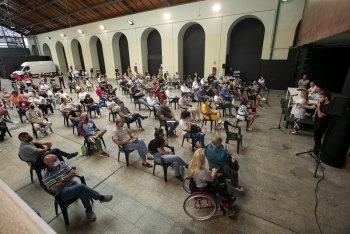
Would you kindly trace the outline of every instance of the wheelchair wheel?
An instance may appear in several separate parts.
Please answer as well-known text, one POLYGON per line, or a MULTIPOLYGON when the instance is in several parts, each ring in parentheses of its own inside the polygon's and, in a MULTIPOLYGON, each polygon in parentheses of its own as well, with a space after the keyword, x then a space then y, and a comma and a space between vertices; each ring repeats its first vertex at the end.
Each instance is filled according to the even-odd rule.
POLYGON ((186 198, 183 205, 184 210, 187 215, 196 220, 206 220, 213 216, 215 213, 217 208, 217 204, 214 198, 208 195, 204 194, 193 194, 186 198))
POLYGON ((183 182, 183 188, 187 193, 191 194, 190 185, 190 177, 186 177, 183 182))

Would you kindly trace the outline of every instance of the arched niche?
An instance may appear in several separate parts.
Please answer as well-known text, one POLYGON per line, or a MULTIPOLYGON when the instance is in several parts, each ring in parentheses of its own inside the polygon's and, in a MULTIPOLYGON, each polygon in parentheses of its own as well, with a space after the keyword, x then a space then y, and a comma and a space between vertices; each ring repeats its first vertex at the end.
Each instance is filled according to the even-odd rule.
POLYGON ((243 79, 248 83, 259 78, 259 71, 265 31, 265 28, 261 20, 254 16, 246 16, 238 19, 232 24, 227 35, 227 46, 226 63, 225 70, 228 71, 231 67, 235 70, 239 70, 243 79))
POLYGON ((141 38, 141 49, 142 55, 143 71, 144 73, 147 69, 152 76, 153 74, 157 75, 159 72, 160 67, 162 63, 162 46, 161 37, 159 31, 154 28, 148 28, 142 33, 141 38))
POLYGON ((130 65, 130 61, 129 52, 128 41, 126 37, 123 33, 119 32, 115 33, 112 39, 112 44, 113 56, 115 64, 115 68, 118 68, 122 74, 127 72, 128 65, 129 67, 130 65))
POLYGON ((189 74, 192 78, 197 71, 198 77, 204 77, 204 70, 205 48, 205 33, 203 27, 197 23, 191 22, 184 25, 179 32, 178 39, 178 44, 179 62, 178 67, 179 65, 179 70, 180 76, 181 74, 185 80, 189 74))
POLYGON ((92 67, 94 68, 94 72, 96 75, 96 69, 99 69, 101 73, 101 74, 105 74, 106 72, 104 57, 103 51, 103 47, 100 39, 96 36, 92 36, 89 41, 89 46, 91 55, 92 67))
POLYGON ((80 42, 76 39, 73 39, 71 42, 71 49, 73 61, 74 67, 75 70, 79 70, 81 68, 85 70, 85 65, 83 56, 82 49, 80 42))
POLYGON ((63 45, 60 41, 57 41, 55 46, 56 54, 57 52, 57 57, 59 65, 59 69, 63 72, 66 73, 68 70, 68 65, 66 55, 65 49, 63 45))
POLYGON ((49 56, 52 60, 52 56, 50 47, 45 43, 43 45, 43 55, 45 56, 49 56))

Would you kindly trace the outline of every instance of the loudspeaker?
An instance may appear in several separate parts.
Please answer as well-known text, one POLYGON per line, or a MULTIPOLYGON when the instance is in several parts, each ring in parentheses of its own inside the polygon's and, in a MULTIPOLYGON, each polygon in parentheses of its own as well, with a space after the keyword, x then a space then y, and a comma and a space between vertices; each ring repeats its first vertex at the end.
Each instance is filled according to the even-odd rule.
POLYGON ((348 107, 344 112, 344 116, 332 116, 327 132, 322 145, 321 158, 322 162, 333 167, 342 168, 345 162, 347 153, 349 149, 350 143, 350 111, 348 107))
POLYGON ((225 64, 222 64, 222 69, 225 69, 225 64))
POLYGON ((334 94, 332 100, 330 107, 329 112, 330 115, 339 116, 343 116, 346 109, 350 107, 350 97, 348 96, 343 95, 339 94, 334 94))

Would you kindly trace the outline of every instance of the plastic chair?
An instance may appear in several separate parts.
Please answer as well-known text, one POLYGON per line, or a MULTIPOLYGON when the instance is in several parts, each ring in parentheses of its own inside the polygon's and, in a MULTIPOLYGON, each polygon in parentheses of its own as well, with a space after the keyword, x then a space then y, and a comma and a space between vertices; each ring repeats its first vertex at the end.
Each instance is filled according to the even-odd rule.
MULTIPOLYGON (((154 176, 156 165, 159 165, 163 167, 164 177, 164 181, 167 182, 167 173, 168 167, 172 165, 172 163, 165 163, 163 158, 161 157, 160 156, 161 162, 162 163, 158 163, 155 159, 154 161, 153 174, 154 176)), ((171 153, 175 155, 175 152, 174 147, 170 146, 163 146, 168 148, 173 152, 171 153)))
POLYGON ((224 121, 224 126, 226 133, 226 143, 229 143, 230 140, 237 141, 237 154, 239 154, 239 151, 240 145, 242 146, 243 137, 241 133, 241 127, 232 125, 232 124, 227 121, 224 121), (237 128, 237 132, 230 132, 229 130, 229 126, 230 126, 236 130, 237 128))
MULTIPOLYGON (((30 122, 32 126, 32 130, 33 134, 36 138, 37 140, 38 137, 37 132, 34 127, 34 123, 32 122, 30 122)), ((53 132, 53 131, 51 127, 51 125, 49 128, 51 132, 52 134, 53 132)), ((48 118, 43 118, 47 121, 48 121, 48 118)), ((45 126, 43 125, 39 126, 41 127, 45 126)))
MULTIPOLYGON (((93 143, 88 141, 88 138, 90 137, 84 137, 84 141, 83 145, 86 145, 87 146, 87 150, 88 154, 89 155, 91 156, 93 152, 91 151, 91 147, 95 144, 93 143)), ((100 139, 102 142, 105 148, 106 148, 105 142, 103 138, 103 136, 101 136, 100 139)), ((74 128, 73 129, 74 131, 74 128)))
POLYGON ((120 154, 123 153, 125 154, 125 156, 127 167, 129 166, 129 154, 135 150, 126 150, 124 145, 119 145, 117 144, 119 150, 118 153, 118 163, 120 160, 120 154))

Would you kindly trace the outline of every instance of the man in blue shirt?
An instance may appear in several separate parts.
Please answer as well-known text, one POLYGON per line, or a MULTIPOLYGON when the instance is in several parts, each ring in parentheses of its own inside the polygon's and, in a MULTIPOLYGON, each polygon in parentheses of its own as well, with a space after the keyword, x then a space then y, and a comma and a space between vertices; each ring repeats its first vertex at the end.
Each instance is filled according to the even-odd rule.
POLYGON ((227 145, 226 144, 222 144, 222 139, 217 136, 214 136, 213 140, 212 138, 212 143, 207 146, 205 151, 207 159, 209 164, 209 168, 217 168, 219 173, 223 173, 226 177, 230 179, 233 188, 238 191, 244 191, 244 189, 238 185, 238 175, 237 171, 230 167, 228 160, 232 160, 233 163, 235 159, 236 158, 232 157, 232 153, 227 149, 227 145))
POLYGON ((233 100, 233 96, 231 95, 230 94, 227 89, 227 85, 223 85, 223 87, 221 91, 221 95, 224 101, 231 101, 233 100))

